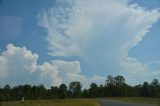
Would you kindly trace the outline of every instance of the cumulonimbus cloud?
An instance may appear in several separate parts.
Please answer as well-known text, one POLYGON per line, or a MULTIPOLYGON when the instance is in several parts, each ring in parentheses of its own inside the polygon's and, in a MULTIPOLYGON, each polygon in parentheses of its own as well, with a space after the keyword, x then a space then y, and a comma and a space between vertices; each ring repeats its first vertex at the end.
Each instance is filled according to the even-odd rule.
POLYGON ((55 56, 71 56, 75 55, 81 57, 86 63, 90 70, 94 69, 95 70, 99 70, 102 66, 106 70, 116 70, 117 73, 121 73, 127 76, 134 77, 139 73, 141 75, 145 73, 151 73, 148 69, 149 66, 145 65, 144 63, 140 63, 136 58, 129 56, 129 52, 132 48, 136 46, 142 41, 146 34, 155 22, 157 22, 160 17, 160 13, 158 9, 151 10, 151 11, 139 6, 136 4, 132 4, 127 0, 67 0, 56 0, 55 4, 52 9, 46 10, 39 14, 39 25, 45 28, 47 32, 47 36, 46 38, 48 42, 48 47, 50 51, 49 54, 55 56), (118 70, 124 70, 120 72, 118 70))

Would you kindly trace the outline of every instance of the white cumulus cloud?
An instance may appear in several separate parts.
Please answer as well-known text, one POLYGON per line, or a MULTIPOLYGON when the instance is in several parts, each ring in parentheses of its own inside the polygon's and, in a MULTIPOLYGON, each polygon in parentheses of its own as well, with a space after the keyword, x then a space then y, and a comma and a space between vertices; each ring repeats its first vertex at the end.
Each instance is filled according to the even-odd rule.
POLYGON ((0 72, 0 78, 3 84, 2 78, 3 79, 9 79, 4 81, 6 81, 6 83, 10 83, 11 81, 12 85, 14 82, 14 84, 21 83, 25 80, 26 82, 30 82, 31 80, 29 75, 31 74, 29 73, 33 73, 36 68, 38 56, 37 54, 32 54, 32 52, 28 50, 24 47, 20 48, 21 47, 15 47, 14 45, 10 44, 8 44, 6 48, 6 51, 2 51, 1 55, 0 56, 1 69, 0 72))
POLYGON ((89 83, 85 83, 88 79, 86 76, 81 74, 80 63, 77 61, 71 61, 57 60, 53 60, 49 62, 45 62, 42 64, 38 64, 37 62, 38 58, 38 54, 32 53, 32 51, 26 49, 26 47, 17 47, 12 44, 8 44, 5 51, 2 51, 1 55, 0 56, 0 81, 1 85, 9 84, 13 85, 22 84, 43 84, 49 87, 50 86, 57 86, 61 84, 61 83, 65 83, 68 84, 73 81, 79 81, 83 83, 84 83, 85 87, 87 87, 89 83))

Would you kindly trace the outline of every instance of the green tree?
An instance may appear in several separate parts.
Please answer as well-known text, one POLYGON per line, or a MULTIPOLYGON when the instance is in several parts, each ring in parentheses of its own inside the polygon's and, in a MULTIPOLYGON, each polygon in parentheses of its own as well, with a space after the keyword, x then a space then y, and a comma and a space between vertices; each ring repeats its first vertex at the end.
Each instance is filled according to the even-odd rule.
POLYGON ((108 74, 106 82, 106 86, 114 86, 115 85, 115 81, 113 76, 109 75, 108 74))
POLYGON ((59 91, 58 87, 51 87, 50 91, 50 95, 51 99, 56 98, 58 98, 58 89, 59 91))
POLYGON ((11 99, 11 87, 8 85, 6 85, 3 89, 3 95, 6 101, 10 101, 11 99))
POLYGON ((27 84, 23 86, 23 91, 24 95, 23 95, 25 99, 30 99, 31 97, 31 85, 27 85, 27 84))
POLYGON ((90 90, 90 96, 93 97, 97 97, 98 95, 98 85, 94 83, 93 82, 90 86, 89 92, 90 90))
POLYGON ((106 80, 105 93, 106 91, 105 96, 113 96, 111 97, 115 96, 116 91, 115 86, 115 80, 113 76, 109 75, 108 75, 106 80))
POLYGON ((81 95, 81 90, 82 86, 80 82, 78 81, 74 81, 76 82, 71 82, 69 86, 69 89, 72 93, 72 97, 80 97, 81 95))
POLYGON ((2 91, 3 93, 3 89, 1 87, 0 90, 0 102, 3 102, 4 101, 4 97, 2 91))
POLYGON ((62 99, 67 97, 67 86, 65 84, 61 84, 59 87, 59 92, 58 90, 59 98, 61 98, 62 99))
MULTIPOLYGON (((38 99, 44 99, 46 95, 46 89, 43 84, 39 84, 37 87, 37 95, 38 99)), ((47 96, 49 97, 48 94, 47 96)))
POLYGON ((150 90, 149 83, 148 82, 144 82, 142 87, 142 91, 141 92, 142 96, 147 97, 151 96, 150 95, 150 90))
POLYGON ((89 90, 88 89, 84 89, 82 93, 82 97, 86 98, 90 97, 89 90))
POLYGON ((114 88, 115 92, 114 90, 114 96, 125 96, 127 88, 127 85, 125 83, 125 78, 122 76, 119 75, 114 78, 115 82, 115 87, 114 85, 115 90, 114 88))
POLYGON ((37 86, 33 85, 35 86, 32 86, 31 93, 31 99, 34 100, 38 99, 38 90, 37 86))
POLYGON ((115 77, 114 80, 116 86, 123 86, 125 83, 125 78, 122 76, 119 75, 115 77))
POLYGON ((101 84, 98 88, 98 97, 106 97, 107 95, 108 90, 107 92, 106 90, 106 86, 104 86, 101 84))
POLYGON ((159 88, 159 83, 158 79, 153 79, 153 80, 150 85, 151 89, 150 87, 151 91, 151 96, 154 97, 159 97, 160 93, 159 88))

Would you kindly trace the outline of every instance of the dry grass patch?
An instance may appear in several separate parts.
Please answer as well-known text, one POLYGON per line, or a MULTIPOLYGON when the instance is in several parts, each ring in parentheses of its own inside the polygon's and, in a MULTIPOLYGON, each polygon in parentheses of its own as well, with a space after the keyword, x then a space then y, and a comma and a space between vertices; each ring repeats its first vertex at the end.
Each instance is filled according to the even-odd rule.
POLYGON ((18 102, 5 102, 1 103, 1 104, 0 106, 99 106, 98 102, 96 100, 90 99, 66 99, 62 100, 45 100, 29 101, 25 101, 24 103, 18 102))

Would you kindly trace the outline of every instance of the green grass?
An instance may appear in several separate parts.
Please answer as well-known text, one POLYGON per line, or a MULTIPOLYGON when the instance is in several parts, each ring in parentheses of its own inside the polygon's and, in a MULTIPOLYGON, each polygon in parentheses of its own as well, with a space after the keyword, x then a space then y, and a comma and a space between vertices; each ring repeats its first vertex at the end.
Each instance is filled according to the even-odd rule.
POLYGON ((137 97, 115 97, 111 98, 107 98, 107 99, 118 100, 119 101, 130 102, 143 103, 154 104, 158 105, 157 104, 160 106, 160 98, 151 98, 137 97))
POLYGON ((98 102, 96 100, 90 99, 66 99, 62 100, 44 100, 28 101, 23 102, 25 103, 18 102, 20 101, 10 102, 5 102, 1 103, 1 104, 0 106, 99 106, 98 102))

